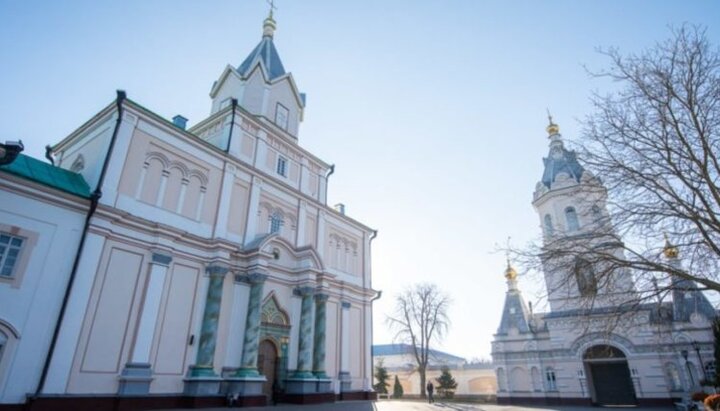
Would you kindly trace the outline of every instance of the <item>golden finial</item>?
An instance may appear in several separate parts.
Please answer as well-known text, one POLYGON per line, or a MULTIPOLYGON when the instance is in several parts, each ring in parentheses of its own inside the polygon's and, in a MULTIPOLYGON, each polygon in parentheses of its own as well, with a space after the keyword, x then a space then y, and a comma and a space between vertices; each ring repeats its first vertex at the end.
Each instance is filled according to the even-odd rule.
POLYGON ((509 256, 507 256, 507 267, 505 271, 505 278, 509 280, 514 280, 517 278, 517 274, 516 270, 512 267, 510 261, 509 256))
POLYGON ((263 31, 263 36, 273 37, 276 27, 276 23, 273 17, 273 11, 278 8, 274 4, 274 0, 266 0, 270 6, 268 17, 264 20, 263 31))
POLYGON ((670 243, 667 233, 664 233, 665 243, 665 244, 663 252, 666 258, 670 259, 674 259, 678 258, 679 254, 679 250, 675 246, 670 243))
POLYGON ((547 126, 546 131, 547 131, 549 136, 551 136, 555 135, 559 133, 559 126, 553 122, 552 116, 551 115, 548 108, 547 111, 549 121, 549 125, 547 126))

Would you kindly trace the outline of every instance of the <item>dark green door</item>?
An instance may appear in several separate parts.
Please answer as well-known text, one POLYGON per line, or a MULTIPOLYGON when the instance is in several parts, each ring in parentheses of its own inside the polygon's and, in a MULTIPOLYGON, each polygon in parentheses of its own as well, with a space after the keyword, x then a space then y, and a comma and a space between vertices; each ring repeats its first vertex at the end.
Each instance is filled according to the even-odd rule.
POLYGON ((623 361, 621 362, 597 363, 590 364, 590 368, 596 397, 597 404, 602 405, 636 405, 636 399, 632 381, 627 363, 623 361))

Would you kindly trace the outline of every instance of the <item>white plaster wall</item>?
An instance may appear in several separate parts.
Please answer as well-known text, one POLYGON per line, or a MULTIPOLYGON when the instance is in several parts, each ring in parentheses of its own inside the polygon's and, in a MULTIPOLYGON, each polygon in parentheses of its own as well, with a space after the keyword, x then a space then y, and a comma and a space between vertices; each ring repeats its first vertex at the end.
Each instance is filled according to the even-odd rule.
POLYGON ((27 393, 36 389, 45 357, 42 353, 47 352, 56 321, 55 315, 59 310, 79 241, 84 219, 84 210, 71 210, 8 191, 4 187, 0 189, 0 221, 37 234, 37 243, 33 249, 28 265, 17 288, 12 285, 0 282, 0 319, 12 325, 21 335, 13 351, 7 350, 0 365, 0 403, 12 403, 23 402, 27 393))

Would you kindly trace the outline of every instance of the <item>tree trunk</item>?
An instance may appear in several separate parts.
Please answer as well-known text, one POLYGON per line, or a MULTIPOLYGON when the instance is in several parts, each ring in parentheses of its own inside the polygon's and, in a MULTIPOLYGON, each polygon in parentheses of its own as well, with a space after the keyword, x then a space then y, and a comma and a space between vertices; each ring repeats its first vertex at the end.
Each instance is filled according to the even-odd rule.
POLYGON ((424 399, 425 397, 426 399, 426 388, 425 390, 426 382, 426 376, 425 369, 419 369, 420 381, 420 397, 424 399))

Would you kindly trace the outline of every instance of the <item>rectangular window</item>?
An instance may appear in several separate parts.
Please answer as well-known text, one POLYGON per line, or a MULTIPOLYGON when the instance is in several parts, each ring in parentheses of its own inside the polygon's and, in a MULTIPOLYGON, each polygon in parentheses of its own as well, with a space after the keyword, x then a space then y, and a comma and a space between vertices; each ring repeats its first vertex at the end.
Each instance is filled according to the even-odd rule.
POLYGON ((547 370, 546 371, 546 375, 547 387, 548 391, 557 391, 556 378, 554 370, 550 369, 549 369, 547 370))
POLYGON ((280 216, 274 215, 271 217, 270 228, 270 233, 279 233, 282 223, 282 219, 280 216))
POLYGON ((284 130, 288 130, 288 121, 289 113, 288 109, 281 104, 277 102, 276 108, 275 123, 284 130))
POLYGON ((8 233, 0 232, 0 277, 11 278, 14 276, 13 272, 20 255, 24 239, 20 237, 14 236, 8 233))
POLYGON ((279 175, 281 175, 285 177, 287 176, 287 159, 281 156, 278 156, 277 166, 276 171, 279 175))

